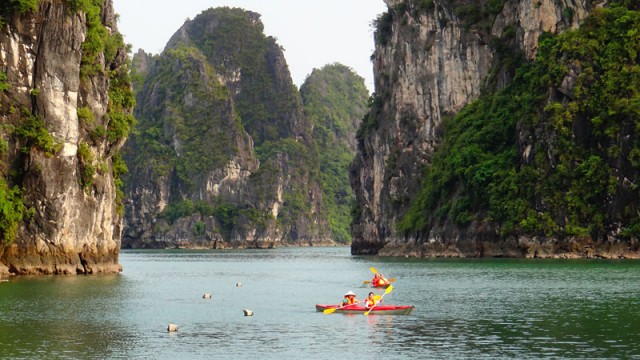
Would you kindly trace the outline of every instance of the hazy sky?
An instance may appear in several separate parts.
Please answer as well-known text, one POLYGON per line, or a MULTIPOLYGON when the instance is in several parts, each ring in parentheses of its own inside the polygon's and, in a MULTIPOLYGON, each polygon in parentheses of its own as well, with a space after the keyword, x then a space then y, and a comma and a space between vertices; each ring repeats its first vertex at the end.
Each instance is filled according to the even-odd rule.
POLYGON ((350 67, 365 79, 368 89, 373 92, 373 72, 370 57, 374 47, 372 22, 378 15, 386 10, 383 0, 178 0, 113 0, 115 10, 119 15, 119 30, 124 36, 125 42, 131 44, 134 52, 141 48, 148 52, 156 54, 161 52, 169 39, 182 25, 187 18, 193 18, 205 9, 223 6, 244 8, 261 14, 266 35, 276 37, 277 41, 285 50, 285 55, 294 83, 299 87, 314 68, 319 68, 329 63, 338 62, 350 67))

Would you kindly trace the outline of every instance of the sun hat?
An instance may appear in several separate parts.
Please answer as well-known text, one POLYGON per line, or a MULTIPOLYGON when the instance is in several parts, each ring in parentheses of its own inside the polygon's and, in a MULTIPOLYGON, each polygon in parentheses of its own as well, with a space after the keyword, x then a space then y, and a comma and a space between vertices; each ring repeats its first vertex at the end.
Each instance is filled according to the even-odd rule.
POLYGON ((349 291, 343 296, 356 296, 356 294, 351 291, 349 291))

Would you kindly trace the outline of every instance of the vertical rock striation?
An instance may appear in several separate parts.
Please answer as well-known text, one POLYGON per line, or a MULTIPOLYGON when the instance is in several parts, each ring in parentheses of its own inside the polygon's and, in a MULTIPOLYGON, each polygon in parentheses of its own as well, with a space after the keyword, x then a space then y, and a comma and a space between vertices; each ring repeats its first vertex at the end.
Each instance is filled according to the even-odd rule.
POLYGON ((111 47, 109 53, 98 51, 93 59, 83 58, 83 45, 91 28, 102 30, 100 41, 111 38, 115 44, 122 44, 110 0, 100 8, 90 9, 95 16, 91 18, 84 9, 75 9, 63 1, 41 0, 35 9, 22 14, 9 12, 3 14, 5 23, 0 29, 0 71, 6 74, 7 88, 0 95, 0 114, 2 141, 7 145, 2 154, 2 175, 8 186, 21 190, 25 210, 14 240, 10 243, 6 238, 0 249, 0 260, 5 271, 18 274, 62 274, 116 272, 121 270, 118 260, 121 231, 121 216, 117 210, 116 188, 112 161, 124 141, 124 136, 96 136, 95 128, 112 129, 116 112, 131 121, 126 113, 131 111, 133 104, 119 110, 110 99, 110 91, 120 86, 127 91, 125 52, 123 47, 111 47), (97 70, 83 73, 90 66, 97 70))

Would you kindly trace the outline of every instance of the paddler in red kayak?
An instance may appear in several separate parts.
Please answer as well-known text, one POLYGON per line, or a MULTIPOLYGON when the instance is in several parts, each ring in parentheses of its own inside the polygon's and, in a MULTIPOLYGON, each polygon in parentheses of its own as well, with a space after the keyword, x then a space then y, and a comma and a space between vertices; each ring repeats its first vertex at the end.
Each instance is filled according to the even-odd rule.
POLYGON ((381 274, 377 273, 376 272, 371 282, 371 285, 374 287, 385 287, 389 285, 390 283, 388 279, 381 274))
POLYGON ((366 299, 365 298, 364 304, 366 308, 370 308, 372 307, 382 299, 377 300, 375 299, 373 291, 372 293, 371 291, 366 299))
POLYGON ((342 306, 351 305, 352 305, 357 303, 361 301, 356 299, 356 294, 351 291, 348 291, 344 296, 342 303, 342 306))

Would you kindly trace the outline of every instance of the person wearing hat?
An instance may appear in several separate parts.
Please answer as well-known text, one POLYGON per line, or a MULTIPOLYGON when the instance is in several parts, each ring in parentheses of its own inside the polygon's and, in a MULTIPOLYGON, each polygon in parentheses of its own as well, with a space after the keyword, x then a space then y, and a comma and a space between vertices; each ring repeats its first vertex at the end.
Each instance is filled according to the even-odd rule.
POLYGON ((359 302, 361 301, 356 299, 356 294, 351 291, 348 291, 344 296, 342 303, 342 306, 351 305, 359 302))

